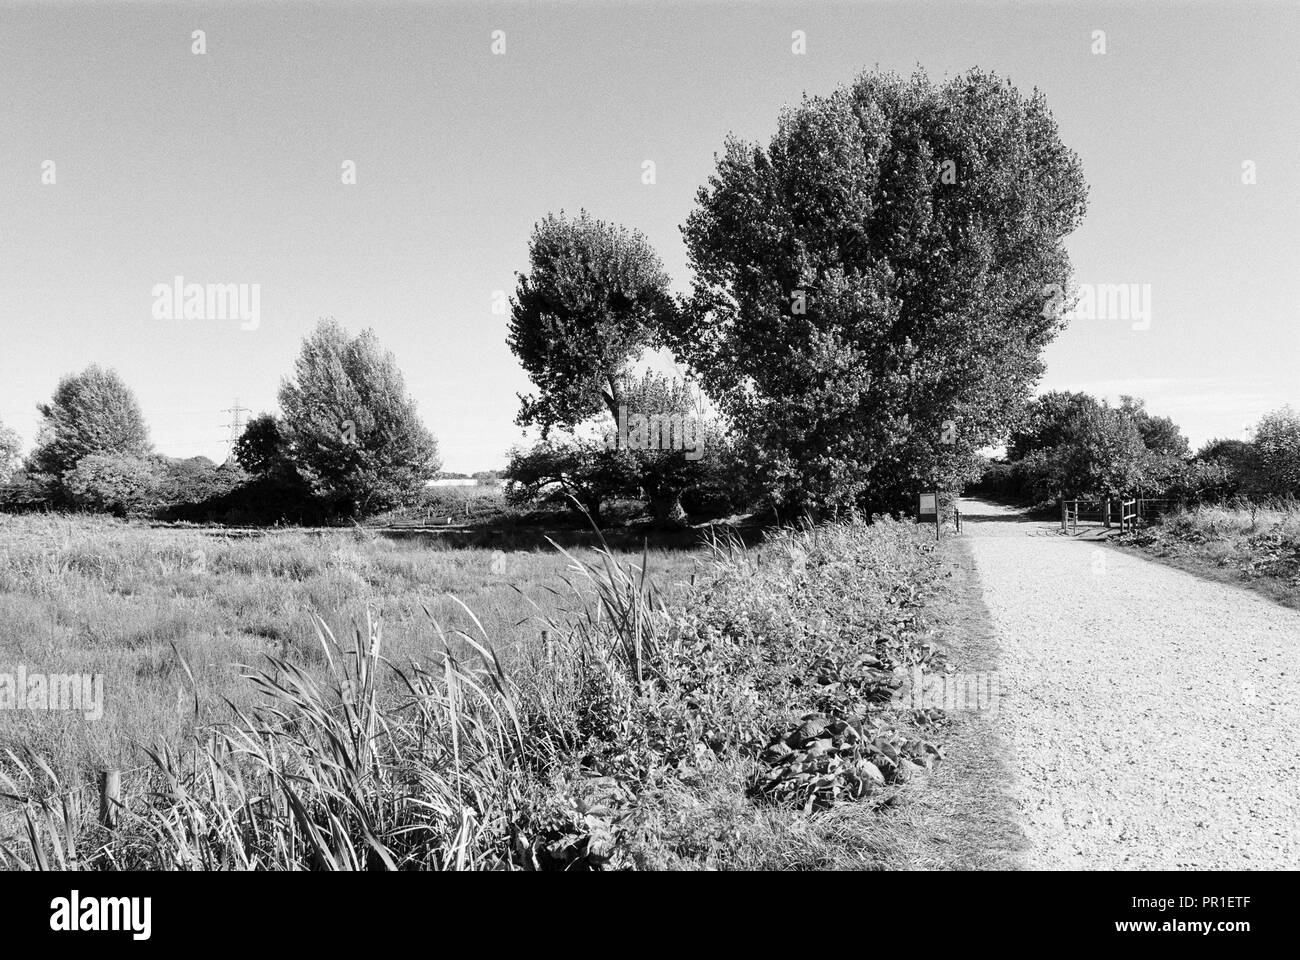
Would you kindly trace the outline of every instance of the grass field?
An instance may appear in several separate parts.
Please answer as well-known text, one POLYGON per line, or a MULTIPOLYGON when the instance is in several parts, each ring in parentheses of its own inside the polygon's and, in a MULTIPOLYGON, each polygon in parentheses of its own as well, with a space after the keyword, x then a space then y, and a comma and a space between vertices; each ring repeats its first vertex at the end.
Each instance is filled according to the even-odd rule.
MULTIPOLYGON (((197 530, 156 528, 106 519, 0 515, 0 674, 23 664, 29 672, 104 674, 105 717, 92 723, 73 713, 0 710, 0 750, 27 744, 49 758, 64 777, 82 776, 100 766, 127 768, 142 762, 141 743, 178 742, 194 725, 227 717, 226 699, 246 708, 254 692, 239 677, 239 664, 257 665, 269 654, 318 672, 325 664, 313 619, 317 615, 342 639, 362 624, 367 608, 383 620, 390 659, 428 661, 442 645, 435 621, 446 631, 471 628, 470 619, 453 597, 461 599, 480 620, 504 662, 513 667, 536 654, 544 617, 558 618, 582 605, 566 582, 567 560, 536 534, 531 549, 455 548, 435 537, 392 539, 359 530, 287 531, 237 537, 197 530)), ((663 587, 690 580, 699 549, 651 549, 648 568, 663 587)), ((619 556, 640 564, 640 553, 619 556)))
MULTIPOLYGON (((942 567, 934 544, 911 524, 882 520, 774 530, 756 547, 731 539, 691 550, 661 549, 643 555, 574 546, 570 552, 460 548, 433 537, 394 540, 365 530, 277 531, 251 536, 73 518, 23 518, 0 521, 0 669, 104 674, 107 710, 99 722, 58 712, 0 711, 0 738, 10 754, 0 784, 12 797, 0 864, 181 869, 737 869, 987 865, 988 854, 939 846, 972 809, 996 812, 998 801, 970 787, 991 768, 978 756, 946 790, 955 801, 913 807, 908 798, 926 796, 951 719, 891 702, 900 669, 926 665, 947 621, 928 622, 925 611, 942 567), (97 823, 84 788, 96 767, 132 768, 123 774, 123 823, 109 832, 97 823), (538 643, 543 625, 551 632, 552 657, 538 643)), ((961 738, 973 755, 990 749, 979 733, 961 738)))

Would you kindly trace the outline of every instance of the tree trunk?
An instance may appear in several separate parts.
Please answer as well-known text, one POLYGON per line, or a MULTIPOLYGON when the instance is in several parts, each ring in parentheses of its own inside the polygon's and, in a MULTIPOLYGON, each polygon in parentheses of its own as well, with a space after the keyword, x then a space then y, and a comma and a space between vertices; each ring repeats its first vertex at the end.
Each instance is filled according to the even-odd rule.
POLYGON ((621 399, 617 375, 611 375, 607 377, 608 391, 602 391, 602 396, 615 424, 615 449, 621 449, 623 438, 619 435, 620 413, 621 399))

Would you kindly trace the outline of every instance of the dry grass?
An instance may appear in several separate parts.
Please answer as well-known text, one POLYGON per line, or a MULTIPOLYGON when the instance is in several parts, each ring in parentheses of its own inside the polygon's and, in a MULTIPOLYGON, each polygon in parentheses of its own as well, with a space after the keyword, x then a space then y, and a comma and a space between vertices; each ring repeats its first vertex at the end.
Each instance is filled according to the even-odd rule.
MULTIPOLYGON (((317 636, 316 617, 343 637, 370 612, 383 621, 389 641, 388 654, 399 661, 434 657, 442 642, 434 620, 450 631, 470 628, 471 621, 454 596, 476 612, 506 665, 518 665, 539 641, 542 619, 583 605, 564 580, 569 562, 552 548, 503 551, 447 548, 434 541, 396 541, 362 531, 272 532, 256 537, 226 537, 195 530, 157 529, 105 519, 0 515, 0 672, 24 664, 29 671, 104 674, 106 707, 104 719, 89 723, 76 714, 0 710, 0 748, 36 748, 64 779, 74 780, 99 767, 130 768, 147 761, 140 744, 181 743, 194 726, 226 717, 225 700, 247 709, 256 693, 239 678, 239 664, 256 665, 271 655, 320 678, 328 666, 317 636)), ((660 582, 667 589, 692 577, 700 551, 655 550, 648 556, 660 582)))
MULTIPOLYGON (((32 749, 11 752, 0 792, 23 804, 22 835, 0 845, 0 861, 11 867, 198 869, 385 869, 814 868, 899 865, 899 842, 885 812, 918 787, 909 783, 939 750, 912 736, 940 733, 932 717, 920 718, 889 703, 890 670, 925 661, 917 615, 936 568, 935 548, 909 524, 849 522, 777 533, 755 551, 734 539, 714 544, 700 577, 687 591, 660 591, 649 574, 650 556, 626 560, 605 549, 587 557, 560 551, 577 606, 542 614, 555 642, 550 653, 528 644, 508 662, 490 628, 462 603, 453 612, 462 624, 425 611, 428 645, 410 644, 369 616, 352 641, 337 641, 326 620, 314 621, 316 659, 268 657, 243 673, 244 689, 224 724, 150 746, 150 767, 132 787, 111 836, 70 798, 60 772, 32 749), (813 716, 834 720, 840 730, 788 770, 784 742, 800 743, 813 716), (800 769, 810 791, 764 795, 758 786, 800 769), (830 782, 847 775, 856 804, 830 782), (860 791, 868 768, 879 785, 860 791)), ((114 583, 136 568, 66 543, 55 570, 91 570, 96 583, 114 583)), ((312 544, 240 557, 253 577, 266 564, 311 575, 312 544)))
POLYGON ((1262 502, 1236 501, 1223 504, 1207 504, 1175 511, 1152 526, 1116 541, 1119 545, 1207 579, 1244 586, 1288 607, 1300 609, 1300 501, 1281 500, 1262 502))

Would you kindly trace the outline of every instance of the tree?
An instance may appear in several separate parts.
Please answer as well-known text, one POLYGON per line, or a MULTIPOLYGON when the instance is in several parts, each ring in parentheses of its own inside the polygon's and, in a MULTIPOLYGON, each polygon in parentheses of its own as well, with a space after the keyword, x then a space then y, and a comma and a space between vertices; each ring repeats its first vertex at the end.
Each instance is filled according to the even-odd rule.
POLYGON ((682 495, 704 480, 708 471, 707 458, 717 455, 722 433, 717 424, 702 415, 699 399, 688 383, 646 371, 642 377, 620 377, 620 390, 624 401, 617 410, 615 428, 606 443, 626 460, 632 488, 629 493, 641 492, 653 518, 659 522, 678 522, 685 518, 682 495))
POLYGON ((1255 454, 1255 471, 1250 483, 1252 494, 1263 496, 1300 496, 1300 413, 1288 405, 1263 416, 1256 428, 1252 443, 1255 454))
POLYGON ((1028 99, 993 75, 972 71, 937 88, 924 77, 867 74, 829 96, 808 98, 783 114, 767 148, 731 139, 683 229, 694 277, 691 299, 668 317, 667 341, 678 357, 700 375, 704 389, 757 456, 752 467, 779 499, 812 510, 855 503, 902 506, 919 481, 978 473, 977 450, 1004 436, 1042 368, 1039 354, 1063 324, 1043 303, 1050 284, 1067 285, 1071 269, 1062 241, 1082 220, 1087 192, 1077 157, 1063 145, 1041 93, 1028 99))
POLYGON ((8 482, 21 464, 21 440, 17 432, 0 423, 0 483, 8 482))
POLYGON ((295 367, 295 377, 282 382, 279 397, 283 413, 282 429, 293 463, 337 512, 347 516, 365 515, 411 501, 440 468, 436 440, 418 418, 414 402, 407 396, 403 378, 391 353, 382 350, 374 333, 368 329, 353 338, 333 320, 324 320, 305 340, 295 367))
POLYGON ((37 406, 43 419, 35 448, 29 459, 28 470, 60 479, 84 457, 96 454, 118 454, 129 457, 145 457, 151 452, 147 428, 136 397, 115 371, 91 364, 83 373, 62 377, 50 403, 37 406))
POLYGON ((265 476, 280 473, 292 469, 289 445, 281 421, 273 413, 262 413, 249 421, 234 447, 234 458, 243 469, 256 476, 265 476))
POLYGON ((1253 447, 1249 441, 1231 438, 1217 438, 1208 441, 1195 453, 1195 460, 1207 462, 1221 461, 1235 467, 1248 461, 1253 455, 1253 447))
POLYGON ((584 211, 575 219, 552 215, 535 225, 529 246, 530 273, 519 275, 507 342, 538 389, 538 395, 521 396, 520 425, 540 425, 544 437, 554 425, 572 428, 604 408, 616 419, 620 402, 618 385, 630 362, 655 341, 658 324, 672 306, 667 277, 657 256, 642 233, 593 219, 584 211))
POLYGON ((1098 400, 1085 392, 1049 391, 1029 401, 1019 424, 1011 433, 1008 442, 1008 459, 1014 462, 1024 458, 1034 451, 1048 449, 1059 445, 1066 439, 1072 419, 1082 411, 1096 409, 1099 405, 1098 400))
POLYGON ((1189 443, 1172 418, 1155 416, 1146 411, 1145 400, 1122 394, 1120 409, 1133 420, 1147 449, 1157 456, 1185 460, 1190 456, 1189 443))
POLYGON ((1147 457, 1147 451, 1135 422, 1120 409, 1112 408, 1104 403, 1095 407, 1083 409, 1071 418, 1064 442, 1051 451, 1060 466, 1061 496, 1089 496, 1116 497, 1134 490, 1143 480, 1142 469, 1147 457))
POLYGON ((1035 502, 1058 498, 1087 496, 1114 497, 1131 493, 1159 493, 1180 477, 1180 471, 1166 470, 1168 458, 1158 457, 1146 448, 1136 422, 1126 409, 1112 407, 1086 394, 1047 394, 1029 405, 1025 432, 1013 436, 1011 448, 1021 454, 1012 460, 1010 471, 1012 487, 1035 502))
POLYGON ((507 501, 515 505, 534 502, 563 504, 586 512, 598 526, 603 505, 626 490, 632 479, 626 457, 612 449, 601 440, 554 434, 527 448, 512 449, 505 473, 507 501))

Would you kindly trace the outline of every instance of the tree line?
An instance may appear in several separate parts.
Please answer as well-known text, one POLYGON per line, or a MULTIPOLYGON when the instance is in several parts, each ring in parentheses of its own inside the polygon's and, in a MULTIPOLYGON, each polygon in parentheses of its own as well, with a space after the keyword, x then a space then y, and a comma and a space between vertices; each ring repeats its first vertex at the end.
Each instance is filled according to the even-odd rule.
POLYGON ((532 232, 529 266, 513 296, 509 343, 537 388, 521 398, 520 423, 543 431, 539 444, 515 452, 508 473, 527 489, 539 485, 596 503, 632 486, 651 492, 658 516, 674 516, 681 497, 723 478, 725 496, 794 515, 816 516, 851 508, 867 512, 905 510, 918 486, 958 489, 981 474, 980 450, 1013 429, 1042 370, 1041 350, 1061 329, 1059 314, 1044 308, 1044 289, 1067 284, 1071 269, 1062 241, 1082 220, 1087 194, 1078 157, 1063 144, 1042 94, 1026 97, 994 74, 973 70, 938 86, 924 77, 869 73, 826 96, 809 97, 783 112, 767 145, 729 139, 682 230, 692 274, 689 294, 673 296, 660 259, 642 233, 588 216, 549 215, 532 232), (666 381, 648 385, 630 374, 635 361, 651 348, 668 348, 717 412, 712 469, 596 441, 627 406, 643 405, 655 414, 675 412, 666 381))
POLYGON ((35 447, 25 459, 20 458, 16 434, 0 429, 0 510, 81 509, 124 516, 147 515, 170 520, 259 522, 322 522, 331 518, 364 516, 408 501, 441 468, 436 440, 420 420, 392 354, 382 349, 371 330, 352 336, 333 320, 323 320, 304 341, 292 376, 284 379, 279 390, 280 414, 264 413, 250 421, 235 445, 233 460, 219 466, 203 458, 183 460, 155 454, 137 397, 116 372, 96 365, 61 379, 50 401, 37 406, 42 419, 35 447))
MULTIPOLYGON (((539 438, 510 452, 506 491, 515 502, 570 501, 596 517, 609 500, 636 496, 658 521, 743 507, 816 517, 850 509, 871 512, 905 510, 918 486, 957 490, 983 473, 979 451, 1015 430, 1042 370, 1041 352, 1065 322, 1044 305, 1044 289, 1067 285, 1072 269, 1062 241, 1083 220, 1087 191, 1078 157, 1063 144, 1042 93, 1024 96, 1005 79, 977 69, 944 82, 874 72, 782 111, 766 144, 728 138, 681 231, 691 272, 685 293, 674 293, 660 257, 641 232, 587 215, 550 214, 535 225, 511 304, 508 343, 534 386, 521 400, 517 422, 539 438), (654 350, 667 350, 690 375, 680 380, 637 371, 641 359, 654 350)), ((436 442, 418 422, 394 365, 367 332, 354 339, 327 323, 309 339, 280 395, 281 413, 259 416, 238 443, 238 464, 271 499, 310 502, 335 515, 358 516, 408 501, 437 469, 436 442)), ((139 410, 109 372, 92 369, 60 385, 25 473, 37 493, 55 503, 124 505, 117 492, 138 489, 152 468, 139 410), (78 398, 101 391, 119 397, 108 424, 84 429, 74 426, 95 405, 78 398)))
POLYGON ((1125 395, 1117 407, 1083 392, 1056 391, 1044 394, 1027 405, 1018 427, 1010 434, 1005 456, 989 463, 978 487, 982 492, 1032 503, 1076 498, 1134 496, 1200 502, 1245 498, 1255 500, 1300 498, 1300 413, 1287 405, 1262 417, 1249 439, 1213 438, 1194 453, 1173 419, 1150 414, 1141 400, 1125 395))

